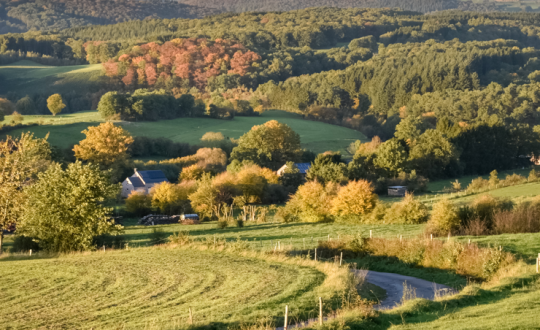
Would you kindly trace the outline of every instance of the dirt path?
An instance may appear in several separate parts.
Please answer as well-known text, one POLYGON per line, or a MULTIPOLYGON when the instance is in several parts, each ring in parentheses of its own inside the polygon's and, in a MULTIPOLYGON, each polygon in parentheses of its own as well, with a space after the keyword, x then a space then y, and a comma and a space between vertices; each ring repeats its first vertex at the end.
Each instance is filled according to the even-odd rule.
MULTIPOLYGON (((457 293, 453 288, 443 285, 413 277, 392 273, 387 273, 364 270, 356 270, 357 275, 365 276, 365 280, 370 283, 378 286, 386 290, 386 296, 384 300, 373 307, 378 310, 389 310, 399 305, 403 297, 404 288, 405 284, 409 290, 413 292, 417 298, 422 298, 431 300, 435 299, 436 295, 440 296, 457 293)), ((289 325, 286 329, 303 328, 318 323, 318 319, 312 319, 296 324, 289 325)), ((330 316, 324 318, 324 321, 335 318, 330 316)), ((284 327, 278 327, 274 330, 284 330, 284 327)))
POLYGON ((402 299, 405 285, 417 298, 422 298, 432 300, 434 300, 436 295, 443 296, 443 295, 457 293, 457 291, 450 287, 432 282, 413 277, 391 273, 387 273, 363 270, 357 270, 356 272, 365 276, 365 280, 370 283, 378 286, 386 290, 387 294, 385 299, 375 306, 376 309, 383 310, 391 309, 399 305, 402 299))

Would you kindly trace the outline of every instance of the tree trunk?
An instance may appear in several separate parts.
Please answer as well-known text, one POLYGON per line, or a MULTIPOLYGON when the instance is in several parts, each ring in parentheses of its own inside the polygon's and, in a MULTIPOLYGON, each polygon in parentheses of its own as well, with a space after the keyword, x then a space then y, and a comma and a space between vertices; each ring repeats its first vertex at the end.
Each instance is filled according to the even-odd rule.
POLYGON ((3 245, 3 229, 0 228, 0 255, 2 254, 3 250, 2 251, 3 245))

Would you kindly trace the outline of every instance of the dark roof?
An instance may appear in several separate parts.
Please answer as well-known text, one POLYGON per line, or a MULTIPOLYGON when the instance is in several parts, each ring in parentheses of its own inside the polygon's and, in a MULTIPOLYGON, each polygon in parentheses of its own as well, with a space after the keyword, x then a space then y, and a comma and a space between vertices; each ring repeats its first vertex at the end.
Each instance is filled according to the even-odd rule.
POLYGON ((145 184, 155 183, 168 182, 168 180, 165 176, 163 172, 160 170, 151 170, 149 171, 138 171, 138 173, 141 177, 145 184))
POLYGON ((138 188, 145 187, 144 183, 137 177, 132 177, 128 178, 131 183, 132 183, 135 188, 138 188))
POLYGON ((311 163, 295 163, 295 165, 299 170, 301 174, 306 174, 307 170, 309 170, 311 166, 311 163))

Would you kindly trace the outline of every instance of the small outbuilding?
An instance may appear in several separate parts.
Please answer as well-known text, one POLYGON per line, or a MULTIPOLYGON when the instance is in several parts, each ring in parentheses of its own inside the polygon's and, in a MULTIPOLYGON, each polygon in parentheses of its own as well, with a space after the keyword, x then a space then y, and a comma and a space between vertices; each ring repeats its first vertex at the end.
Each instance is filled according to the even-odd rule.
MULTIPOLYGON (((310 168, 311 167, 311 163, 295 163, 294 165, 297 167, 300 173, 301 174, 305 176, 307 172, 310 168)), ((284 172, 287 168, 287 166, 286 164, 281 167, 281 168, 277 170, 277 174, 278 176, 282 176, 284 172)))
POLYGON ((407 187, 405 186, 389 186, 388 189, 388 196, 403 197, 406 195, 407 191, 407 187))
POLYGON ((164 182, 169 182, 169 181, 161 170, 139 171, 135 168, 132 176, 125 179, 122 184, 122 197, 127 197, 134 191, 146 194, 148 194, 151 188, 157 184, 164 182))

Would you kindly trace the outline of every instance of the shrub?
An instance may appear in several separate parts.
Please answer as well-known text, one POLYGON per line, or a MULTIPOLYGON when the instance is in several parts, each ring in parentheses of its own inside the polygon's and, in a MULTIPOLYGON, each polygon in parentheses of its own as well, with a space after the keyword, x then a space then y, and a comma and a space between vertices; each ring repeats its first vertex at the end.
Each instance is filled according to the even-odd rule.
POLYGON ((489 182, 490 187, 496 187, 499 183, 500 181, 498 177, 498 172, 495 170, 494 170, 490 173, 489 182))
POLYGON ((527 182, 527 179, 524 177, 515 173, 511 175, 507 175, 505 179, 502 181, 500 182, 505 186, 509 186, 521 184, 527 182))
POLYGON ((512 210, 501 210, 493 214, 493 231, 495 234, 512 233, 532 233, 540 231, 540 209, 537 204, 533 202, 534 203, 524 203, 512 210))
POLYGON ((415 224, 423 223, 427 221, 429 216, 428 210, 426 206, 421 202, 414 199, 413 193, 407 193, 404 199, 400 202, 394 203, 387 212, 384 218, 384 223, 392 223, 415 224))
POLYGON ((432 213, 428 223, 428 230, 434 234, 439 235, 444 235, 453 231, 459 228, 460 224, 460 219, 454 205, 447 199, 443 199, 434 205, 432 213))
POLYGON ((480 177, 477 178, 472 180, 472 182, 468 185, 467 190, 470 191, 477 191, 483 189, 489 188, 489 181, 480 177))
POLYGON ((218 229, 222 229, 222 230, 228 227, 228 222, 226 221, 218 221, 217 223, 217 227, 218 229))
POLYGON ((502 210, 506 210, 511 209, 513 205, 511 200, 501 200, 497 199, 490 195, 486 194, 479 197, 474 200, 471 206, 473 210, 475 217, 483 221, 485 221, 488 228, 492 227, 493 214, 497 211, 502 210))
POLYGON ((334 216, 343 217, 359 217, 372 212, 375 207, 378 197, 373 191, 374 189, 371 183, 365 180, 360 180, 356 181, 351 181, 345 186, 340 189, 336 197, 332 201, 332 207, 331 212, 334 216))
POLYGON ((538 181, 539 177, 534 168, 530 171, 528 178, 529 183, 530 182, 534 182, 538 181))
POLYGON ((456 192, 461 191, 462 187, 460 182, 457 179, 453 182, 451 182, 452 186, 452 190, 456 192))
POLYGON ((136 216, 141 217, 146 215, 151 212, 151 197, 146 194, 139 192, 133 191, 128 197, 125 202, 126 211, 136 216))
POLYGON ((240 228, 244 227, 244 221, 240 218, 236 218, 234 221, 234 222, 236 226, 236 227, 240 228))
POLYGON ((168 237, 168 240, 169 242, 174 244, 185 245, 190 243, 191 239, 188 231, 181 231, 179 232, 174 234, 168 237))

